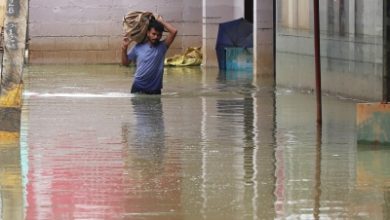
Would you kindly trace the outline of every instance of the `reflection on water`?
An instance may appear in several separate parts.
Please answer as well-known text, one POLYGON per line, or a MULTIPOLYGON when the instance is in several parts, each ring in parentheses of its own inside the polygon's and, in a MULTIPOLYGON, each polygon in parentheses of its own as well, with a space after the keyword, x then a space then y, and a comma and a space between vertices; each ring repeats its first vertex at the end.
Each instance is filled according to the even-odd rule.
MULTIPOLYGON (((154 216, 160 216, 161 219, 182 219, 180 212, 181 195, 180 176, 180 167, 177 165, 164 160, 166 151, 164 121, 162 103, 160 96, 146 96, 140 95, 131 99, 134 121, 130 120, 135 123, 127 122, 123 124, 122 131, 124 141, 124 151, 127 155, 125 162, 125 173, 124 180, 128 188, 125 201, 126 207, 124 216, 129 218, 140 217, 150 218, 154 216)), ((171 157, 167 155, 167 161, 171 157)))
POLYGON ((314 207, 313 211, 314 219, 320 219, 321 201, 321 163, 322 133, 322 126, 318 125, 317 124, 316 139, 316 148, 315 169, 315 181, 314 186, 315 184, 314 191, 314 207))
POLYGON ((119 66, 30 66, 26 72, 20 148, 2 147, 0 174, 17 181, 7 185, 2 181, 0 186, 2 218, 8 220, 8 213, 24 213, 24 219, 269 219, 336 219, 341 218, 386 219, 388 215, 389 188, 386 150, 363 149, 356 146, 355 127, 355 105, 354 101, 323 97, 323 130, 317 130, 316 121, 315 97, 311 94, 305 94, 285 89, 276 89, 263 83, 257 83, 251 74, 224 73, 214 69, 186 68, 167 68, 164 80, 164 88, 162 96, 128 95, 133 72, 119 66))
POLYGON ((19 220, 23 219, 23 209, 22 180, 20 154, 19 139, 12 136, 6 136, 0 131, 0 196, 0 219, 12 219, 19 220))
POLYGON ((368 202, 368 204, 362 204, 358 201, 356 202, 359 208, 367 212, 375 212, 374 219, 389 219, 390 215, 390 203, 389 199, 390 191, 390 171, 388 168, 390 164, 390 149, 387 147, 360 145, 357 152, 357 189, 359 198, 368 202), (365 191, 370 191, 372 195, 365 195, 365 191))
POLYGON ((19 144, 20 130, 20 124, 21 112, 20 108, 0 106, 0 219, 14 219, 16 220, 23 219, 22 173, 21 162, 21 153, 19 144))

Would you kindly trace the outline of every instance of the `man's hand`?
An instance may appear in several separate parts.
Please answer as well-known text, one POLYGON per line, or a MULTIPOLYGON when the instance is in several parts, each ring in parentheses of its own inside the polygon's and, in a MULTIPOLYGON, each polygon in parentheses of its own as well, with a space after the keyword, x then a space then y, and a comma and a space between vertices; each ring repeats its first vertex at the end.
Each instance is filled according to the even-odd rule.
POLYGON ((159 16, 155 19, 158 21, 162 23, 163 21, 164 23, 163 17, 161 15, 157 15, 159 16))
POLYGON ((131 40, 127 37, 123 37, 122 44, 121 63, 126 66, 130 64, 130 60, 129 62, 127 55, 127 51, 129 46, 133 40, 131 40))
POLYGON ((133 40, 131 40, 127 37, 123 37, 122 45, 122 49, 127 51, 128 47, 132 41, 133 40))

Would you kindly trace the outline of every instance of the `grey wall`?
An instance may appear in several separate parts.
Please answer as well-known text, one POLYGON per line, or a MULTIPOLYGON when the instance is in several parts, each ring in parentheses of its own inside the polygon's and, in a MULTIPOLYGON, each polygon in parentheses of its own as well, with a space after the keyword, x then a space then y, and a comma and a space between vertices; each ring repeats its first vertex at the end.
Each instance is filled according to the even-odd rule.
MULTIPOLYGON (((383 22, 382 17, 383 1, 377 0, 369 3, 363 0, 341 0, 337 1, 320 1, 320 12, 322 83, 323 91, 350 97, 371 100, 381 100, 383 91, 382 81, 383 77, 383 22)), ((276 59, 276 81, 279 86, 313 89, 315 85, 314 53, 312 1, 304 0, 300 0, 300 5, 306 1, 309 6, 301 7, 297 4, 288 4, 289 0, 277 0, 277 27, 276 44, 277 48, 276 59), (296 15, 305 15, 310 18, 309 22, 302 22, 296 15)))
MULTIPOLYGON (((150 0, 134 0, 130 1, 118 0, 71 0, 67 1, 51 0, 35 0, 30 2, 29 29, 29 63, 34 64, 72 63, 119 63, 121 54, 120 47, 122 37, 122 21, 125 14, 130 11, 138 10, 155 12, 161 15, 168 21, 174 24, 178 28, 179 33, 167 56, 171 56, 175 54, 181 54, 189 47, 203 47, 203 65, 216 68, 218 64, 216 56, 215 46, 219 23, 239 18, 244 16, 244 0, 238 0, 150 0)), ((273 75, 273 1, 269 0, 254 1, 257 7, 254 11, 256 20, 256 40, 255 45, 256 73, 263 75, 273 75)))
POLYGON ((203 24, 202 28, 203 34, 203 48, 204 53, 203 60, 203 64, 207 66, 217 67, 218 63, 215 51, 216 38, 217 38, 219 23, 221 23, 232 20, 237 19, 244 16, 244 1, 236 0, 202 0, 203 4, 203 13, 202 11, 203 24))
POLYGON ((273 21, 274 15, 274 4, 272 0, 256 0, 254 5, 255 9, 255 18, 254 25, 256 32, 254 33, 255 39, 255 44, 254 42, 256 52, 254 56, 254 70, 256 75, 263 77, 272 78, 273 81, 274 73, 274 19, 273 21))
POLYGON ((136 10, 151 11, 160 14, 168 21, 174 24, 179 30, 179 35, 171 47, 168 55, 182 53, 184 49, 190 46, 202 46, 202 33, 201 18, 202 12, 201 1, 179 0, 134 0, 130 1, 118 0, 71 0, 67 1, 51 0, 35 0, 30 2, 29 31, 29 47, 30 55, 29 59, 30 63, 116 63, 120 62, 120 46, 122 37, 122 19, 127 12, 136 10))

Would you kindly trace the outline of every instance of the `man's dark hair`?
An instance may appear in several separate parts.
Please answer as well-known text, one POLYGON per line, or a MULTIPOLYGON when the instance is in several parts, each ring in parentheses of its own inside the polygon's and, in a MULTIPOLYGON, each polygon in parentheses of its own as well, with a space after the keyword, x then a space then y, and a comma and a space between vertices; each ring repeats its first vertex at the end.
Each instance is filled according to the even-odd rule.
POLYGON ((161 33, 164 31, 164 27, 163 24, 153 18, 149 21, 148 30, 149 31, 153 28, 157 31, 161 33))

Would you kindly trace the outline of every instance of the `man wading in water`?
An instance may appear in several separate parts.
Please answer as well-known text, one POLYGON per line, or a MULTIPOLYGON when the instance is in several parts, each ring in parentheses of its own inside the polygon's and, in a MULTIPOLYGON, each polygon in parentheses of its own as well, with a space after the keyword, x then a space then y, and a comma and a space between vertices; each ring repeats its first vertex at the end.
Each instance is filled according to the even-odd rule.
POLYGON ((159 17, 160 18, 150 20, 145 41, 137 44, 128 53, 128 47, 132 41, 127 37, 124 38, 122 44, 122 53, 121 64, 128 66, 131 62, 135 62, 136 68, 133 85, 132 86, 131 93, 157 94, 161 94, 164 66, 165 55, 169 47, 175 39, 177 32, 176 28, 159 17), (160 41, 165 27, 168 32, 167 36, 164 41, 160 41))

